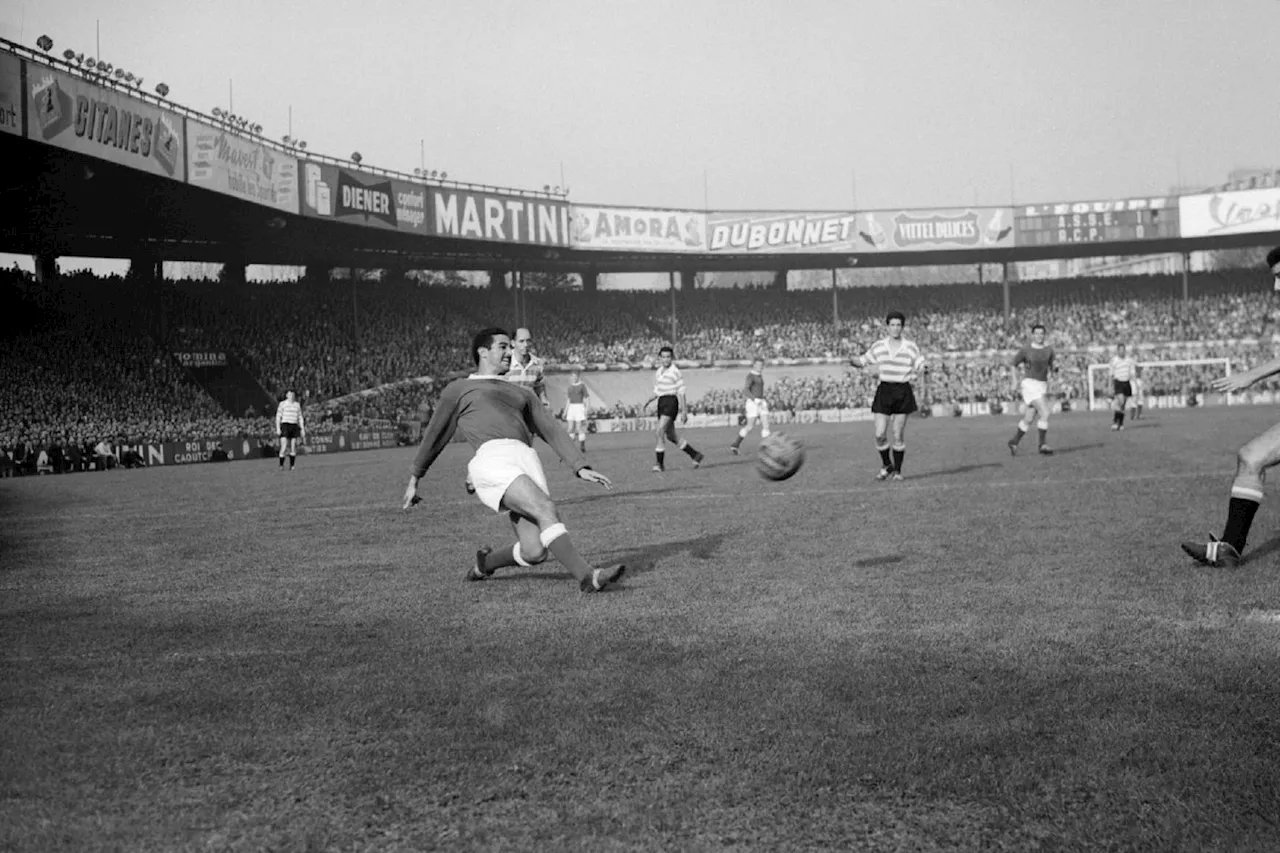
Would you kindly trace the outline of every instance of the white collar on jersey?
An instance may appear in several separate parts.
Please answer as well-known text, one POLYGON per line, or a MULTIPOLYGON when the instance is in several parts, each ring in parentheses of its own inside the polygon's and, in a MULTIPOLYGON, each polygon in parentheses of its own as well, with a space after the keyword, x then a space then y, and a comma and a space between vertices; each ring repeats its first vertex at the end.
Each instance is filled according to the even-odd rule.
POLYGON ((486 375, 474 373, 465 378, 469 380, 490 379, 501 380, 504 378, 500 375, 486 375))

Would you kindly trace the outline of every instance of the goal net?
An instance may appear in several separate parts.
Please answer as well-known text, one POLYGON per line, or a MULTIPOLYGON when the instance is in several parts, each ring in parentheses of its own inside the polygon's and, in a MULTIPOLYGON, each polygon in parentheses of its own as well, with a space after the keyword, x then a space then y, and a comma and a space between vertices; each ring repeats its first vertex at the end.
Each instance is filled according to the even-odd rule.
MULTIPOLYGON (((1137 374, 1140 384, 1135 390, 1135 394, 1145 398, 1156 396, 1179 395, 1204 391, 1212 380, 1231 375, 1231 364, 1228 358, 1215 358, 1139 362, 1137 374)), ((1088 368, 1088 387, 1089 411, 1110 409, 1113 390, 1109 364, 1091 364, 1088 368)), ((1232 402, 1229 396, 1226 401, 1229 406, 1232 402)))

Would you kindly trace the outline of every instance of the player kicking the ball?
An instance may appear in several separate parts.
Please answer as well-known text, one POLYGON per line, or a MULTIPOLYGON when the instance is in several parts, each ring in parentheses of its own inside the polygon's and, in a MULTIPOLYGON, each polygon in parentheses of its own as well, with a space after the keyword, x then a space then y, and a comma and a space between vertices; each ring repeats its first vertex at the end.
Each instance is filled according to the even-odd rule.
POLYGON ((771 436, 768 405, 764 395, 764 382, 762 373, 764 360, 758 357, 753 360, 752 369, 748 372, 743 390, 744 396, 744 414, 745 422, 729 449, 735 455, 739 455, 739 448, 758 420, 761 428, 761 439, 771 436))
POLYGON ((1024 375, 1018 388, 1024 402, 1024 414, 1013 437, 1007 443, 1011 455, 1016 455, 1019 444, 1034 422, 1038 428, 1038 453, 1051 456, 1054 452, 1046 443, 1048 429, 1050 409, 1047 397, 1049 373, 1054 369, 1054 349, 1045 343, 1046 331, 1045 326, 1037 323, 1031 329, 1031 343, 1018 351, 1011 364, 1016 378, 1018 366, 1023 366, 1024 375))
POLYGON ((404 494, 403 509, 409 509, 420 501, 416 491, 421 478, 458 431, 475 450, 467 471, 478 498, 494 511, 508 513, 518 541, 495 551, 487 546, 477 551, 474 564, 466 574, 466 580, 481 581, 491 577, 497 569, 517 565, 528 567, 544 562, 550 552, 571 572, 584 592, 598 592, 623 576, 624 565, 596 569, 585 561, 575 547, 548 492, 545 474, 531 439, 536 434, 548 443, 581 479, 612 489, 611 480, 589 467, 577 448, 531 389, 502 379, 512 363, 510 334, 499 328, 486 328, 475 335, 471 348, 477 372, 447 385, 426 428, 404 494))
MULTIPOLYGON (((1183 542, 1181 547, 1187 554, 1200 563, 1216 567, 1236 567, 1240 564, 1254 516, 1264 496, 1264 478, 1266 470, 1280 463, 1280 424, 1276 424, 1237 450, 1237 471, 1231 487, 1227 519, 1221 539, 1211 536, 1207 543, 1183 542)), ((1280 372, 1280 357, 1237 374, 1214 380, 1211 384, 1214 390, 1227 394, 1241 392, 1256 383, 1280 372)), ((1278 288, 1280 288, 1280 246, 1268 252, 1266 260, 1278 288)))

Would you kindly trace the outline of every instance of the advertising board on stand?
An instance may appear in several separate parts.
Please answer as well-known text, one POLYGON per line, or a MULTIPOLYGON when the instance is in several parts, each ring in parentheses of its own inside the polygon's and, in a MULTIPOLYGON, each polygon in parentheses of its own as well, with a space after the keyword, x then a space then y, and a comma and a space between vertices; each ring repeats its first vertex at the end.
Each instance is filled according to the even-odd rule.
POLYGON ((824 253, 848 253, 854 249, 856 215, 850 212, 712 212, 707 215, 707 251, 720 254, 735 254, 824 253))
POLYGON ((158 175, 185 181, 184 120, 182 116, 115 90, 109 90, 70 74, 28 61, 26 83, 27 138, 158 175))
POLYGON ((427 188, 418 184, 327 164, 305 161, 301 164, 302 178, 302 196, 300 200, 300 211, 303 215, 424 235, 428 233, 426 220, 427 188))
POLYGON ((530 197, 472 190, 430 187, 428 232, 436 236, 513 243, 565 247, 570 246, 569 204, 562 200, 543 197, 530 197))
MULTIPOLYGON (((136 444, 128 446, 137 452, 147 466, 159 466, 210 462, 215 451, 222 450, 229 461, 274 457, 276 450, 275 439, 245 436, 231 436, 222 438, 136 444)), ((397 436, 394 429, 369 429, 349 430, 308 436, 305 442, 299 441, 299 449, 305 454, 329 453, 360 450, 393 448, 397 446, 397 436)), ((117 455, 125 448, 117 447, 117 455)))
POLYGON ((593 207, 570 205, 571 227, 570 243, 573 248, 587 250, 622 250, 676 252, 701 252, 706 250, 706 215, 701 212, 613 207, 593 207))
POLYGON ((22 119, 24 102, 21 79, 22 63, 19 58, 7 53, 0 53, 0 132, 16 135, 23 135, 22 119))
POLYGON ((298 186, 298 161, 293 157, 274 150, 254 140, 233 134, 228 129, 215 127, 188 119, 187 175, 189 184, 209 189, 296 215, 299 211, 298 186))
POLYGON ((861 212, 856 215, 853 252, 904 252, 991 248, 1013 248, 1015 244, 1013 208, 1009 207, 982 208, 973 207, 950 209, 885 210, 861 212))
POLYGON ((1168 196, 1088 201, 1076 201, 1020 205, 1015 216, 1016 239, 1018 247, 1107 242, 1131 242, 1144 240, 1178 238, 1179 234, 1179 214, 1177 198, 1168 196))
POLYGON ((1184 238, 1280 231, 1280 187, 1200 194, 1179 197, 1180 223, 1180 236, 1184 238))

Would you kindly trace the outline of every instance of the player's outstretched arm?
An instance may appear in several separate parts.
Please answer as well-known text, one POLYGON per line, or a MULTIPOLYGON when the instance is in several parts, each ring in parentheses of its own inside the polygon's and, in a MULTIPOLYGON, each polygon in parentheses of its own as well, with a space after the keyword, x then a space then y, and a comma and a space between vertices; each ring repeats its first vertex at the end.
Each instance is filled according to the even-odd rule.
POLYGON ((575 474, 581 479, 601 485, 608 490, 613 490, 613 485, 610 479, 603 474, 589 467, 582 467, 575 474))
POLYGON ((1235 375, 1220 378, 1212 381, 1211 387, 1219 392, 1232 393, 1243 390, 1260 381, 1280 372, 1280 357, 1259 365, 1235 375))

